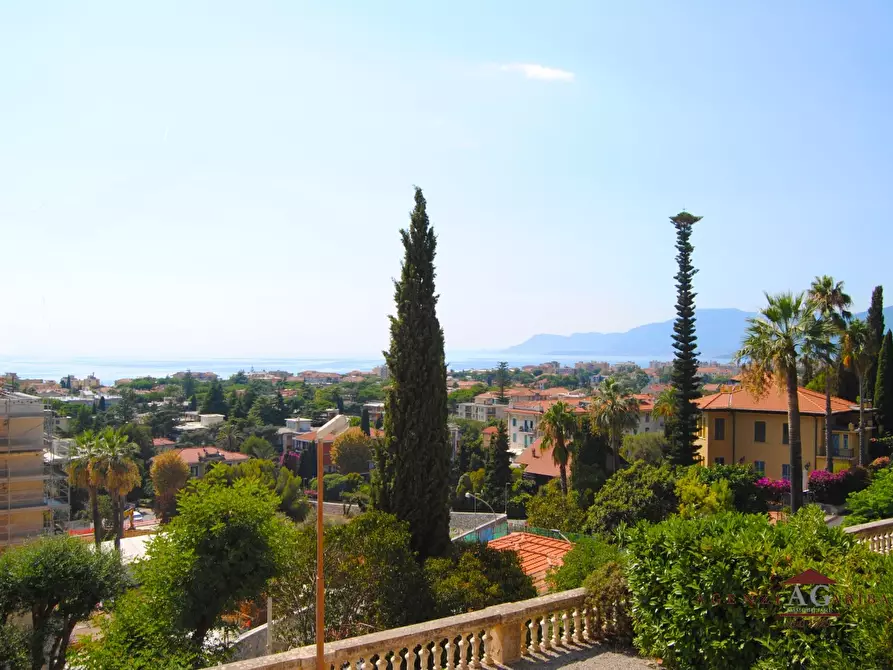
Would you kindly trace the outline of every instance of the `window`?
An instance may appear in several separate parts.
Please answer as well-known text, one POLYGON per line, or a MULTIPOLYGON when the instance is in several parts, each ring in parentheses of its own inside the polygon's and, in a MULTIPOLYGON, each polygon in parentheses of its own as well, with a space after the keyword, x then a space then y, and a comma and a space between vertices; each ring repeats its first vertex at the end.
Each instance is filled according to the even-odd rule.
POLYGON ((791 481, 791 468, 790 464, 782 464, 782 474, 781 479, 791 481))
POLYGON ((765 473, 765 462, 757 460, 758 461, 754 461, 754 468, 757 473, 764 475, 765 473))
POLYGON ((512 436, 512 442, 517 442, 517 433, 513 433, 512 436))
POLYGON ((714 438, 717 440, 725 440, 725 418, 715 418, 714 423, 714 438))
POLYGON ((647 433, 650 432, 650 428, 649 427, 645 427, 644 431, 647 433))
POLYGON ((724 457, 715 457, 714 460, 714 464, 720 465, 724 465, 724 457))
POLYGON ((518 419, 514 418, 512 420, 512 426, 515 427, 517 426, 517 420, 518 419))
POLYGON ((786 445, 789 444, 789 427, 788 423, 784 423, 783 426, 782 443, 786 445))
POLYGON ((645 423, 649 423, 650 421, 651 414, 649 413, 645 413, 644 418, 645 423))
POLYGON ((196 465, 192 465, 194 466, 190 466, 190 475, 193 477, 198 478, 199 476, 199 467, 196 465))
POLYGON ((754 442, 765 443, 766 439, 766 421, 755 421, 754 426, 754 442))

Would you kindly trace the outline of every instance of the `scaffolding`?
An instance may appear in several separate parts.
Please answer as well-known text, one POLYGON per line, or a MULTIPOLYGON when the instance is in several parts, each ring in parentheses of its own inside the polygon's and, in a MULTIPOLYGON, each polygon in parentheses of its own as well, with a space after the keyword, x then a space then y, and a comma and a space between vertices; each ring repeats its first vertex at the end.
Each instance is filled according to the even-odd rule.
POLYGON ((54 414, 40 398, 0 388, 0 548, 43 534, 67 532, 70 519, 70 494, 67 471, 69 445, 64 441, 53 439, 54 414))

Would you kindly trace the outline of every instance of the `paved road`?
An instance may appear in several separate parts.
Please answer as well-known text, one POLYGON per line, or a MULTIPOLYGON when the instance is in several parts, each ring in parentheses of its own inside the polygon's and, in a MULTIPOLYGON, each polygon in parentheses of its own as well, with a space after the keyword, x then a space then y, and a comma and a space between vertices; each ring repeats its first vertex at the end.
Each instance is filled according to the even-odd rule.
POLYGON ((536 659, 526 659, 512 665, 512 670, 541 670, 545 668, 551 669, 574 670, 639 670, 660 668, 657 663, 635 656, 634 652, 621 650, 596 644, 589 646, 581 646, 577 649, 568 653, 561 653, 542 655, 538 654, 536 659))

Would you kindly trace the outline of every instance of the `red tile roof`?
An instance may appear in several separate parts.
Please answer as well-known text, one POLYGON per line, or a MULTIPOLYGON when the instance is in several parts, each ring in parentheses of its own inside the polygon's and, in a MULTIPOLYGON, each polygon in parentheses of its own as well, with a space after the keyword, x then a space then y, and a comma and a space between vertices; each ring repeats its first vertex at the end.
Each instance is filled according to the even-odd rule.
POLYGON ((173 446, 177 443, 167 438, 153 438, 153 446, 157 448, 160 447, 168 447, 173 446))
MULTIPOLYGON (((554 461, 551 448, 543 450, 542 445, 542 438, 538 438, 517 457, 515 462, 526 466, 525 470, 525 474, 539 475, 554 478, 558 478, 560 474, 559 468, 554 461)), ((572 466, 572 455, 568 459, 567 471, 569 477, 572 466)))
POLYGON ((481 433, 490 435, 495 434, 497 433, 498 429, 496 426, 488 426, 481 431, 483 432, 481 433))
POLYGON ((236 462, 248 460, 251 456, 237 452, 222 450, 214 446, 204 446, 200 447, 189 447, 176 450, 177 452, 184 461, 189 465, 196 465, 207 456, 214 456, 218 455, 222 456, 225 462, 236 462))
POLYGON ((515 532, 508 535, 489 542, 490 547, 499 550, 514 550, 519 554, 522 570, 531 577, 538 592, 544 592, 547 588, 545 581, 546 575, 551 568, 556 568, 562 565, 564 555, 573 548, 573 544, 567 541, 524 532, 515 532))
MULTIPOLYGON (((787 413, 787 393, 780 386, 772 385, 763 397, 758 398, 745 388, 737 388, 723 391, 719 393, 699 398, 695 401, 703 411, 725 411, 732 410, 774 413, 787 413)), ((798 391, 799 410, 802 414, 813 415, 824 415, 825 409, 825 395, 799 386, 798 391)), ((854 410, 854 404, 844 399, 831 396, 832 414, 849 412, 854 410)))

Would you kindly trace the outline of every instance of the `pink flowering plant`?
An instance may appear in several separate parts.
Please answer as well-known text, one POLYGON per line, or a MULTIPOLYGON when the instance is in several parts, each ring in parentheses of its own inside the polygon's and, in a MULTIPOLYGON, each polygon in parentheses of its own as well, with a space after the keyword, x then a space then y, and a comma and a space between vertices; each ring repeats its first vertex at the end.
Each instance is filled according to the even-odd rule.
POLYGON ((791 488, 790 481, 785 479, 776 480, 766 477, 764 477, 756 481, 757 488, 762 491, 768 502, 775 505, 782 505, 789 501, 789 496, 791 488))

